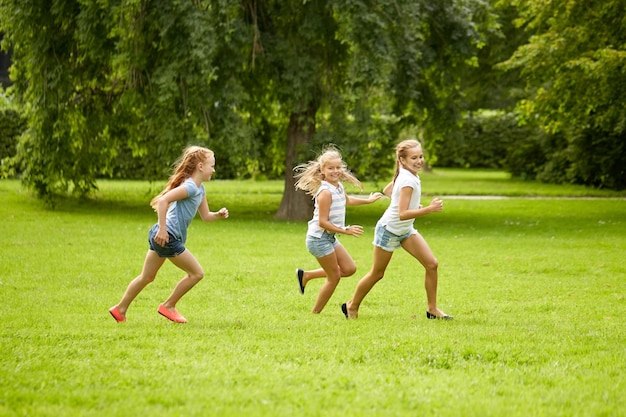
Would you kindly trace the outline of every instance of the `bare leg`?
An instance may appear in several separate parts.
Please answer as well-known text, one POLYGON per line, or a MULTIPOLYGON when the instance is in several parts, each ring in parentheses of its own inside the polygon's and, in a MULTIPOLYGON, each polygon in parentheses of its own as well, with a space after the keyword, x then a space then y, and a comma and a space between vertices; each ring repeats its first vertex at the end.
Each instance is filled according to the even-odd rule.
POLYGON ((303 273, 303 285, 306 286, 306 285, 310 280, 320 278, 326 278, 327 276, 326 272, 321 268, 313 270, 305 270, 303 273))
POLYGON ((143 264, 143 268, 138 276, 130 282, 119 303, 115 307, 123 317, 126 317, 126 312, 133 301, 142 290, 155 279, 157 273, 165 261, 165 258, 160 258, 155 251, 149 250, 143 264))
POLYGON ((375 245, 373 253, 373 264, 370 270, 358 283, 353 296, 351 300, 346 303, 348 318, 358 318, 358 310, 362 301, 378 281, 383 278, 384 274, 394 252, 388 252, 375 245))
MULTIPOLYGON (((353 275, 356 271, 356 265, 351 257, 343 246, 340 244, 335 248, 335 252, 340 270, 340 277, 348 277, 353 275)), ((327 272, 322 268, 313 270, 303 271, 303 285, 305 286, 310 280, 327 277, 327 272)))
POLYGON ((321 312, 331 297, 342 276, 349 276, 354 274, 356 270, 356 266, 352 258, 342 245, 335 246, 334 252, 327 256, 318 259, 318 261, 326 273, 326 281, 320 290, 318 297, 311 313, 317 314, 321 312))
POLYGON ((196 259, 189 250, 185 250, 182 254, 170 259, 174 265, 186 272, 188 274, 180 281, 179 281, 171 294, 163 304, 168 310, 174 310, 177 302, 194 286, 204 277, 203 269, 196 259))
POLYGON ((438 268, 438 262, 424 238, 418 233, 411 236, 403 241, 402 245, 404 249, 420 262, 425 269, 425 282, 424 282, 427 298, 428 308, 428 312, 438 317, 442 317, 446 314, 437 308, 438 268))

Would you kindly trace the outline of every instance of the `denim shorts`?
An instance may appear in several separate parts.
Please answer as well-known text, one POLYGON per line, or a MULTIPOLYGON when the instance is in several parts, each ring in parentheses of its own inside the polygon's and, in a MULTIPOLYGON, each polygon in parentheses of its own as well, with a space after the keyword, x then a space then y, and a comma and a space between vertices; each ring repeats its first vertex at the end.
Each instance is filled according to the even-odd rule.
POLYGON ((376 246, 388 252, 392 252, 396 249, 401 247, 402 240, 403 241, 410 236, 418 232, 413 228, 406 233, 401 235, 394 234, 387 230, 385 226, 379 223, 376 225, 374 241, 372 243, 376 246))
POLYGON ((161 246, 154 241, 156 235, 159 228, 158 224, 156 224, 149 230, 148 236, 149 248, 157 253, 159 257, 165 258, 169 258, 177 256, 183 253, 185 249, 183 242, 179 238, 175 237, 172 233, 168 232, 169 237, 169 241, 164 245, 166 246, 161 246))
POLYGON ((334 251, 335 247, 340 244, 336 237, 334 233, 329 233, 324 231, 321 238, 307 235, 306 238, 306 246, 308 250, 311 254, 317 258, 320 258, 329 255, 334 251))

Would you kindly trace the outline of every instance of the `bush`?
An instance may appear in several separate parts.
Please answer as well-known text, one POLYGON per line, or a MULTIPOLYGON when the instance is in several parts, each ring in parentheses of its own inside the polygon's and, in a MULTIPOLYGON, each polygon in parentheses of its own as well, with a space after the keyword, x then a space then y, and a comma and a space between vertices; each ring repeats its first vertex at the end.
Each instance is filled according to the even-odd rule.
POLYGON ((626 131, 607 132, 603 130, 588 127, 572 137, 566 150, 566 155, 570 162, 566 175, 569 182, 603 188, 618 190, 626 189, 626 131))
POLYGON ((469 113, 465 116, 459 129, 436 146, 437 165, 446 167, 512 169, 520 176, 525 176, 536 167, 528 167, 523 159, 529 153, 534 151, 537 145, 535 129, 527 126, 519 126, 516 114, 502 111, 482 110, 474 113, 469 113), (517 153, 515 157, 511 159, 511 152, 517 153))
POLYGON ((16 154, 18 140, 20 136, 26 128, 26 121, 17 111, 9 109, 0 109, 0 161, 14 157, 16 154))
POLYGON ((540 174, 544 176, 543 182, 554 182, 559 183, 564 182, 562 178, 556 178, 559 171, 554 165, 561 166, 557 159, 549 162, 547 156, 555 153, 563 147, 563 141, 560 137, 547 135, 537 128, 531 128, 529 125, 520 127, 521 134, 516 142, 511 143, 507 151, 507 156, 503 168, 514 177, 526 180, 532 180, 537 179, 540 174))

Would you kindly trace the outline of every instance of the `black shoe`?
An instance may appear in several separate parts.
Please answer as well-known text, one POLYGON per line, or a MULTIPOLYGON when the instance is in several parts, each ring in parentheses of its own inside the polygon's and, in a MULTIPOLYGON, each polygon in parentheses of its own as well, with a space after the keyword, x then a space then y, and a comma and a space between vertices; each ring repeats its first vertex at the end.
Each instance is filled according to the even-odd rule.
POLYGON ((426 315, 427 319, 434 319, 449 320, 453 320, 453 316, 452 316, 445 314, 443 314, 445 315, 440 317, 430 313, 429 311, 426 311, 426 315))
POLYGON ((343 303, 341 306, 341 309, 347 320, 349 318, 347 308, 347 303, 343 303))
POLYGON ((298 278, 299 287, 301 294, 304 294, 305 286, 304 288, 303 281, 303 276, 304 272, 303 270, 298 268, 297 270, 296 268, 297 280, 298 278))

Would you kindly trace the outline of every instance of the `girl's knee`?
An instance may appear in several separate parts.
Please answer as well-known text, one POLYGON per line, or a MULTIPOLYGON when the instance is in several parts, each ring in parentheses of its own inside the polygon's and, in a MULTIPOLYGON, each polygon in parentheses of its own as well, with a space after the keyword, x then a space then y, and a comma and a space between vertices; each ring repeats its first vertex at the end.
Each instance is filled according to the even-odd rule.
POLYGON ((145 284, 143 285, 147 285, 155 281, 156 277, 156 274, 152 274, 154 275, 140 275, 140 280, 145 284))
POLYGON ((374 282, 375 283, 379 281, 384 277, 385 271, 370 270, 364 279, 366 279, 374 282))
POLYGON ((200 281, 204 278, 204 272, 201 270, 200 270, 193 273, 189 273, 189 277, 196 283, 200 281))
POLYGON ((425 269, 436 272, 438 268, 438 260, 435 258, 433 258, 424 263, 424 265, 425 269))
POLYGON ((341 276, 344 277, 349 277, 355 274, 357 269, 356 266, 357 265, 350 265, 350 266, 342 268, 341 271, 341 276))
POLYGON ((342 276, 341 274, 329 274, 327 275, 327 279, 326 281, 332 284, 337 285, 339 282, 342 276))

